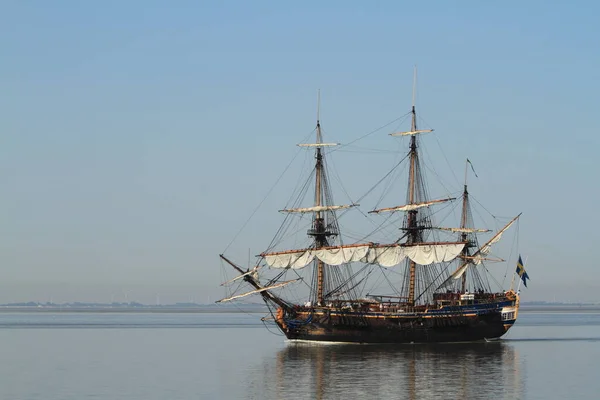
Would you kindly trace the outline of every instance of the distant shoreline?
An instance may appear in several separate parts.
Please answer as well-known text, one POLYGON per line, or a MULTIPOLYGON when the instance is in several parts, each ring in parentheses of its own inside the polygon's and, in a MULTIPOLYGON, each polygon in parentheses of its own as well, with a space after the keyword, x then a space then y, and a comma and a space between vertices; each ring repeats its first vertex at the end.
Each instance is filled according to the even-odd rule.
POLYGON ((211 308, 154 308, 150 307, 138 308, 105 308, 97 307, 93 308, 57 307, 0 307, 0 313, 84 313, 260 313, 269 311, 267 309, 253 308, 249 309, 239 308, 241 309, 211 308))
POLYGON ((51 312, 80 313, 238 313, 267 312, 268 308, 264 305, 260 304, 250 304, 228 305, 224 306, 208 304, 209 305, 187 305, 183 306, 173 305, 156 306, 144 305, 131 305, 133 306, 122 305, 114 306, 97 304, 99 305, 40 305, 30 306, 0 305, 0 313, 17 312, 36 312, 40 313, 51 312))
MULTIPOLYGON (((163 306, 150 306, 146 305, 134 306, 116 306, 100 305, 88 306, 66 305, 46 305, 24 306, 0 305, 0 313, 116 313, 265 313, 269 311, 265 306, 258 304, 242 304, 238 305, 218 306, 217 305, 163 306)), ((600 312, 600 304, 594 304, 522 304, 520 308, 520 312, 600 312)))

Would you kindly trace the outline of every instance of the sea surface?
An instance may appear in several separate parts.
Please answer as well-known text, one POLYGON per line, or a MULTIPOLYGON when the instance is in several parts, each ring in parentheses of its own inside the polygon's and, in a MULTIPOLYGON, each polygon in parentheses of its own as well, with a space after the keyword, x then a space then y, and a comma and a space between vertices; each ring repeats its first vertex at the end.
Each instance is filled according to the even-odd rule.
POLYGON ((0 400, 119 399, 146 400, 207 399, 576 399, 600 399, 600 309, 574 311, 521 311, 518 322, 500 342, 433 345, 300 345, 286 342, 282 336, 265 328, 258 314, 230 313, 135 313, 0 312, 0 400))

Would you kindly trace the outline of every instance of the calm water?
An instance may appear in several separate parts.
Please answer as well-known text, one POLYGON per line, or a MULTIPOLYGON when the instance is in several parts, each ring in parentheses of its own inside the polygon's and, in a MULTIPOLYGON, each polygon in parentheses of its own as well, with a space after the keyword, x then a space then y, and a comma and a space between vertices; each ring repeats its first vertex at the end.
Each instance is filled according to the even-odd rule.
POLYGON ((0 399, 133 399, 137 400, 216 399, 371 399, 379 398, 434 399, 598 399, 600 391, 600 311, 583 313, 521 312, 519 321, 502 342, 476 344, 377 346, 353 345, 286 345, 283 337, 270 334, 260 322, 260 315, 218 314, 0 313, 0 399))

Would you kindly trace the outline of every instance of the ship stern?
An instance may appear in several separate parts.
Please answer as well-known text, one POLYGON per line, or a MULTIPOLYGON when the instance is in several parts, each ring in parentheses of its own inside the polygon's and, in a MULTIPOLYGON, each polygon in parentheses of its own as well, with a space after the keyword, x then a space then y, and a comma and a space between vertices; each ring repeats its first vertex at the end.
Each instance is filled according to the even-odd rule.
POLYGON ((520 298, 518 294, 511 290, 507 294, 507 296, 514 296, 514 301, 512 306, 506 306, 501 309, 501 317, 503 324, 505 333, 514 325, 517 319, 519 310, 519 302, 520 298))

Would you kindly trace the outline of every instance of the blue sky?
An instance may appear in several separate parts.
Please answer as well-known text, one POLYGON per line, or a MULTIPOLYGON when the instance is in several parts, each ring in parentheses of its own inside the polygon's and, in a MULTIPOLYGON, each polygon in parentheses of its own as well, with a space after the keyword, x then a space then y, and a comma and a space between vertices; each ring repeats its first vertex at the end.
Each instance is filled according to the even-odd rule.
MULTIPOLYGON (((417 106, 424 121, 437 130, 432 147, 441 149, 460 177, 465 156, 473 160, 480 178, 472 183, 471 192, 491 210, 505 217, 524 212, 519 228, 519 251, 528 256, 529 299, 599 300, 600 280, 595 253, 600 193, 597 183, 600 142, 595 109, 600 99, 599 32, 596 21, 600 6, 593 2, 553 4, 541 1, 488 3, 474 1, 417 3, 396 1, 366 2, 186 2, 134 1, 78 2, 6 1, 0 7, 0 177, 2 184, 0 302, 31 300, 53 301, 131 299, 150 303, 159 292, 163 301, 201 301, 221 295, 219 256, 292 157, 298 144, 314 127, 317 88, 322 92, 322 120, 327 139, 347 143, 409 111, 413 65, 419 68, 417 106)), ((282 218, 277 211, 289 197, 286 183, 267 200, 257 223, 231 247, 233 255, 244 258, 250 246, 255 254, 265 248, 282 218)), ((358 197, 382 174, 394 158, 365 158, 341 151, 338 169, 351 196, 358 197)), ((363 146, 385 149, 391 139, 383 132, 363 146)))

